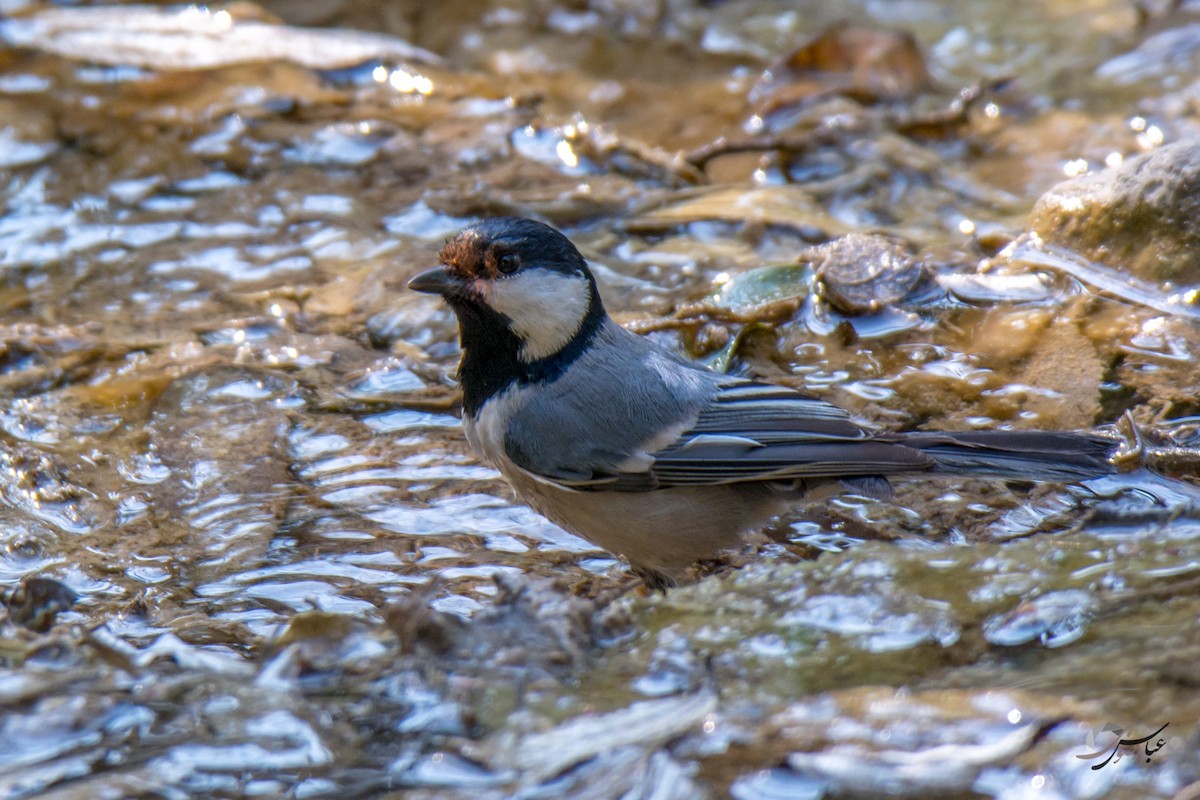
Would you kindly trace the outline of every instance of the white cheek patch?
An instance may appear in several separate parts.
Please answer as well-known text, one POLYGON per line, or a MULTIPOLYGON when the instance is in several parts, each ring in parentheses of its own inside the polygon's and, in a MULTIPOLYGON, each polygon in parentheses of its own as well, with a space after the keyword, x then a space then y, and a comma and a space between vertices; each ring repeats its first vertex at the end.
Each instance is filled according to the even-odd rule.
POLYGON ((492 282, 486 295, 486 302, 496 311, 509 318, 513 332, 524 341, 519 357, 528 363, 552 356, 569 343, 579 330, 588 311, 590 302, 590 285, 584 276, 577 274, 567 274, 541 269, 534 269, 492 282))

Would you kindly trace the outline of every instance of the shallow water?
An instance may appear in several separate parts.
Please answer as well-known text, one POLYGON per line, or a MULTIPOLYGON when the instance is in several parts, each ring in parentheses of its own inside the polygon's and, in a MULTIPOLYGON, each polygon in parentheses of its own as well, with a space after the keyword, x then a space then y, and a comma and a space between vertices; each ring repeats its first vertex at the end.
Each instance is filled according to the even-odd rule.
POLYGON ((159 17, 140 9, 0 21, 0 101, 0 573, 8 613, 0 623, 0 797, 738 797, 947 796, 1172 798, 1200 779, 1200 701, 1195 673, 1200 612, 1200 488, 1140 470, 1072 487, 953 481, 900 484, 891 504, 847 496, 801 509, 708 576, 659 598, 632 592, 619 562, 528 511, 465 445, 457 415, 455 326, 444 307, 402 288, 410 275, 433 264, 442 239, 479 214, 538 215, 567 231, 594 265, 610 310, 637 330, 724 369, 803 387, 884 428, 1089 428, 1114 424, 1127 409, 1157 443, 1194 453, 1200 429, 1200 328, 1176 287, 1046 255, 989 259, 1021 231, 1037 196, 1060 180, 1196 134, 1192 9, 1154 14, 1140 32, 1129 4, 1119 3, 749 3, 442 4, 280 3, 159 17), (913 33, 932 84, 898 100, 869 102, 827 82, 753 90, 764 69, 841 17, 913 33), (854 316, 833 309, 801 254, 849 231, 902 238, 927 274, 881 311, 854 316), (1109 721, 1136 739, 1164 725, 1162 749, 1094 769, 1076 755, 1116 743, 1109 721), (957 115, 945 112, 963 87, 1016 76, 957 115), (704 146, 768 135, 792 139, 788 153, 704 146))

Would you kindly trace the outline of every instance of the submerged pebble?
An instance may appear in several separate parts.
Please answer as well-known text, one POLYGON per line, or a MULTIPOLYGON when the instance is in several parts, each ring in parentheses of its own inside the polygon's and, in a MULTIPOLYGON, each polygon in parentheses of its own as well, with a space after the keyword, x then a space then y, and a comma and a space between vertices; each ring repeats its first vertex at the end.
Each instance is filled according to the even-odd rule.
POLYGON ((842 313, 853 315, 874 313, 903 301, 927 279, 923 263, 907 253, 899 243, 880 235, 851 234, 802 253, 799 260, 812 264, 821 290, 821 297, 842 313))
POLYGON ((24 579, 18 584, 0 595, 0 602, 7 606, 9 619, 17 624, 37 632, 46 632, 53 624, 57 615, 72 608, 79 597, 77 593, 69 587, 55 579, 32 576, 24 579))
POLYGON ((991 643, 1004 646, 1014 646, 1036 641, 1050 648, 1065 646, 1083 636, 1096 609, 1096 599, 1088 592, 1077 590, 1065 590, 1048 593, 1022 603, 1007 613, 995 616, 985 622, 983 628, 984 637, 991 643))

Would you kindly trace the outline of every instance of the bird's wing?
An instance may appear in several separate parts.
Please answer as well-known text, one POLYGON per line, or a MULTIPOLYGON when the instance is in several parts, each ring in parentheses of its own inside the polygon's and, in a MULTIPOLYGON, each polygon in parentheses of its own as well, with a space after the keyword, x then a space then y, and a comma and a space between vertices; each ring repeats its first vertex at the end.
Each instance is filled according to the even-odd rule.
POLYGON ((922 452, 893 441, 877 438, 853 422, 845 411, 826 402, 783 387, 743 380, 729 380, 719 385, 716 394, 701 409, 694 423, 671 443, 648 452, 644 458, 628 458, 579 481, 563 481, 580 489, 642 491, 660 488, 808 478, 874 476, 929 469, 934 461, 922 452))

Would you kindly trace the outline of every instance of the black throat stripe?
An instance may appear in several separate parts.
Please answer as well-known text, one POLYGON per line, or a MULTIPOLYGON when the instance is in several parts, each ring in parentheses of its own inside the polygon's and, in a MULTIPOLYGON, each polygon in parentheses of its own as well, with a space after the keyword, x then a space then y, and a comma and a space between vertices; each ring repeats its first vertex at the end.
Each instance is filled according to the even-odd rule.
POLYGON ((463 390, 463 410, 466 415, 475 416, 487 400, 514 384, 548 383, 560 377, 567 368, 585 352, 603 325, 606 316, 595 283, 589 280, 589 307, 579 328, 570 341, 554 354, 529 363, 523 362, 519 355, 524 341, 511 330, 509 318, 480 303, 460 298, 452 304, 459 320, 460 338, 463 354, 457 375, 463 390))

